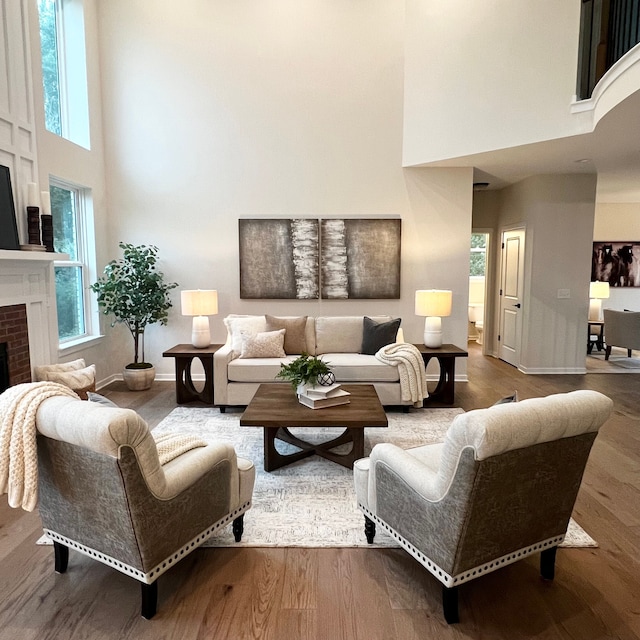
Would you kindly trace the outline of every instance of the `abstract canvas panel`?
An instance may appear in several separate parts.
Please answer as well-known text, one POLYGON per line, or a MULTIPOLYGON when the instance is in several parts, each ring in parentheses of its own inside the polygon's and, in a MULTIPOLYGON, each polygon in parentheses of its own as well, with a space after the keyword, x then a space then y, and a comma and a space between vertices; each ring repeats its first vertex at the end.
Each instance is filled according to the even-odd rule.
POLYGON ((321 223, 321 297, 328 299, 400 299, 400 291, 401 219, 323 219, 321 223))
POLYGON ((317 299, 319 295, 319 223, 317 219, 239 219, 240 294, 242 299, 317 299))

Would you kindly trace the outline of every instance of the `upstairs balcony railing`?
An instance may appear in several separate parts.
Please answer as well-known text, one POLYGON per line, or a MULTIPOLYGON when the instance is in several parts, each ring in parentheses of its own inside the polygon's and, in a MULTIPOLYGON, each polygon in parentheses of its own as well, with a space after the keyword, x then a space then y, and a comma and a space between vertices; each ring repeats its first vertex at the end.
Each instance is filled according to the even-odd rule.
POLYGON ((582 100, 590 98, 595 86, 609 68, 640 41, 640 0, 582 0, 577 97, 582 100))

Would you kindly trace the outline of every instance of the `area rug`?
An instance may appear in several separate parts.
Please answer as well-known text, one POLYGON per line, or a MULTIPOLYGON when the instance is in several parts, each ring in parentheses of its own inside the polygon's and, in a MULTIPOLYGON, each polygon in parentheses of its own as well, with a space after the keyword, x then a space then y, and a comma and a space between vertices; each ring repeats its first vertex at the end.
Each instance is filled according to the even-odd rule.
POLYGON ((640 373, 640 352, 634 350, 630 359, 627 355, 627 350, 613 346, 609 360, 605 360, 605 355, 604 351, 594 351, 586 357, 586 365, 587 373, 612 373, 616 374, 627 373, 640 373))
MULTIPOLYGON (((205 542, 203 546, 213 547, 230 546, 265 547, 398 547, 397 541, 378 528, 374 545, 368 545, 364 533, 364 517, 357 507, 352 471, 317 456, 313 456, 268 473, 263 469, 263 431, 257 427, 239 427, 239 413, 221 413, 215 408, 180 407, 175 409, 154 429, 154 433, 187 433, 232 442, 238 455, 253 460, 257 472, 252 507, 245 515, 245 527, 242 542, 235 543, 230 527, 205 542)), ((365 456, 378 442, 392 442, 403 448, 441 441, 448 426, 461 409, 412 409, 409 413, 388 412, 388 428, 368 428, 365 432, 365 456)), ((563 546, 597 546, 596 542, 572 520, 563 546)), ((304 439, 322 441, 334 437, 341 429, 304 430, 304 439)), ((298 450, 290 444, 277 442, 278 449, 283 453, 298 450)))
MULTIPOLYGON (((254 461, 257 473, 252 508, 245 516, 245 532, 240 546, 368 547, 364 534, 364 518, 356 505, 352 471, 315 455, 269 473, 263 469, 263 433, 261 427, 239 427, 239 414, 227 413, 221 414, 218 409, 179 407, 173 411, 154 429, 154 433, 183 432, 223 439, 233 443, 238 455, 254 461)), ((413 409, 408 413, 388 412, 388 429, 368 428, 365 432, 365 456, 378 442, 392 442, 403 448, 441 441, 448 426, 461 409, 413 409)), ((586 546, 597 544, 572 520, 564 546, 586 546)), ((209 540, 204 546, 219 546, 236 545, 229 529, 209 540)), ((374 545, 384 547, 398 547, 392 537, 378 530, 374 545)), ((313 433, 319 442, 333 437, 342 430, 324 429, 313 433)), ((291 445, 279 442, 279 450, 283 453, 297 450, 291 445)), ((303 437, 312 441, 310 432, 305 429, 303 437)))

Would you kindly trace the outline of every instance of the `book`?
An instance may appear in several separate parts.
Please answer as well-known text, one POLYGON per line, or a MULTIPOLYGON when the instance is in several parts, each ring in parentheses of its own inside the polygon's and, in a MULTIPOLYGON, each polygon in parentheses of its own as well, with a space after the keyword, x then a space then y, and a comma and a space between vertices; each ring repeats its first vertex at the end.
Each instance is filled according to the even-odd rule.
POLYGON ((341 389, 340 383, 334 383, 330 385, 316 385, 309 387, 305 388, 305 394, 310 398, 323 398, 336 396, 341 389))
POLYGON ((340 394, 329 397, 321 398, 312 398, 304 394, 298 396, 300 403, 313 409, 326 408, 350 403, 349 393, 343 390, 339 390, 340 394))

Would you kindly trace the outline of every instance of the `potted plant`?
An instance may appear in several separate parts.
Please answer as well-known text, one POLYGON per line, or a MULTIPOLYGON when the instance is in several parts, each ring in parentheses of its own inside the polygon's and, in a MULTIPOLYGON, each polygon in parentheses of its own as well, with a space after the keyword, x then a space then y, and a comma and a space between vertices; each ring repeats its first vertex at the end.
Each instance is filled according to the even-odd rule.
POLYGON ((318 384, 318 382, 327 384, 332 382, 336 379, 327 363, 317 356, 312 356, 307 353, 303 353, 291 363, 285 364, 281 364, 281 368, 276 377, 289 381, 299 396, 304 391, 304 387, 318 384))
POLYGON ((167 324, 168 311, 172 306, 169 294, 170 290, 178 286, 177 283, 166 283, 162 272, 157 270, 157 246, 135 245, 120 242, 119 246, 123 252, 123 258, 109 262, 104 269, 103 276, 89 288, 97 294, 98 304, 104 314, 114 316, 113 326, 117 323, 123 323, 129 330, 134 340, 134 361, 126 366, 122 374, 129 390, 142 390, 150 387, 155 377, 155 370, 152 364, 145 362, 144 345, 144 333, 147 326, 154 323, 167 324))

